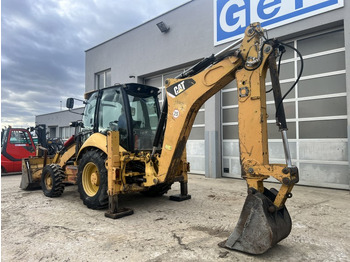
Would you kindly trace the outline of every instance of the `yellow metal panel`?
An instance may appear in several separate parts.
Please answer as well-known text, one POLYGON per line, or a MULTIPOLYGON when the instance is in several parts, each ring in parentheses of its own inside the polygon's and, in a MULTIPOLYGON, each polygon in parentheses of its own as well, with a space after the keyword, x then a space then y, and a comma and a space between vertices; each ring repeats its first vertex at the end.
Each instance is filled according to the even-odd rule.
POLYGON ((63 154, 59 160, 59 165, 62 167, 66 165, 67 161, 71 159, 74 155, 75 156, 76 151, 75 148, 75 144, 74 144, 70 146, 67 151, 63 154))
POLYGON ((112 131, 107 133, 107 161, 106 165, 108 172, 108 195, 113 196, 111 195, 117 194, 118 189, 117 188, 117 182, 120 182, 120 167, 121 165, 119 151, 119 132, 117 131, 112 131))
MULTIPOLYGON (((78 154, 77 158, 79 158, 82 151, 85 151, 83 150, 90 147, 99 149, 102 151, 107 154, 107 140, 106 135, 104 135, 100 133, 94 133, 86 140, 80 149, 78 154)), ((120 145, 119 147, 119 151, 121 152, 125 152, 125 148, 124 150, 120 145)))

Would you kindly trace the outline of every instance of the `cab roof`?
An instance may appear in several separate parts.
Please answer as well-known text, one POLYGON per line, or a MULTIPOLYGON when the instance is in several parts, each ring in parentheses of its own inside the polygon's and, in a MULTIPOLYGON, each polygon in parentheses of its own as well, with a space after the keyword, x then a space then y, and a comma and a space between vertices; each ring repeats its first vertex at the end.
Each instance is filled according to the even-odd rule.
POLYGON ((84 99, 89 99, 91 95, 102 90, 118 87, 123 88, 128 94, 136 96, 141 97, 158 96, 159 89, 155 87, 137 83, 127 83, 125 84, 119 84, 112 86, 107 87, 97 90, 93 90, 85 93, 84 95, 84 99))

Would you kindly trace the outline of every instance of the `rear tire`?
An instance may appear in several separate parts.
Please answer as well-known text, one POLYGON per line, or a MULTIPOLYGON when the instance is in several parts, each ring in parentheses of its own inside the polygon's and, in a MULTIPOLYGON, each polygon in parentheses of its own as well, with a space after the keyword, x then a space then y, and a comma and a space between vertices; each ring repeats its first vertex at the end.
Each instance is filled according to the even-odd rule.
POLYGON ((51 164, 44 167, 42 172, 41 179, 41 185, 44 195, 48 197, 57 197, 61 196, 64 190, 64 185, 62 181, 65 179, 65 175, 62 169, 59 165, 55 164, 51 164))
POLYGON ((78 190, 80 194, 80 198, 82 199, 84 204, 89 208, 94 209, 102 209, 107 208, 108 204, 107 183, 107 170, 105 166, 106 154, 99 150, 92 150, 86 152, 83 156, 79 164, 78 171, 78 190))

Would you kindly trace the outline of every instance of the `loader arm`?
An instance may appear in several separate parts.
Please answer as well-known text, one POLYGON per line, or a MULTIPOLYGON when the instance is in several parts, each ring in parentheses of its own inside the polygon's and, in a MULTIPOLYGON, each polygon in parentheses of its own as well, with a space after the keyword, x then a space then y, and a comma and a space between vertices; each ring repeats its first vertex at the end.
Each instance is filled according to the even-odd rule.
MULTIPOLYGON (((284 205, 287 198, 291 196, 291 191, 294 185, 298 180, 298 169, 291 165, 290 159, 286 159, 287 164, 270 164, 268 151, 267 121, 265 80, 268 67, 270 70, 276 106, 279 115, 278 124, 283 135, 285 147, 287 145, 286 136, 286 126, 283 105, 281 101, 279 81, 276 66, 276 47, 273 42, 266 39, 260 24, 256 23, 248 27, 239 50, 231 50, 217 59, 207 68, 198 73, 186 78, 174 79, 167 79, 166 86, 167 116, 161 154, 158 156, 159 170, 157 177, 160 183, 176 176, 178 172, 186 173, 186 166, 182 156, 196 116, 203 103, 227 85, 227 84, 236 78, 239 110, 238 117, 240 157, 242 172, 242 177, 246 180, 248 187, 248 196, 238 224, 235 230, 224 245, 224 247, 254 254, 262 253, 290 234, 291 226, 291 221, 287 210, 284 205), (279 190, 268 190, 264 188, 263 181, 271 176, 282 184, 279 190)), ((185 184, 188 176, 183 175, 185 184)), ((290 152, 287 146, 286 155, 290 152)))

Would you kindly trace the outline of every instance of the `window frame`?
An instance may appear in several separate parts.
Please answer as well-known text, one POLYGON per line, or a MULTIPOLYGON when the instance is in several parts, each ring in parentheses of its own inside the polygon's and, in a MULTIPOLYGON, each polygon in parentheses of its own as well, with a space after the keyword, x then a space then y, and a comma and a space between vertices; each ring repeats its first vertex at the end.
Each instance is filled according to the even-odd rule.
POLYGON ((95 90, 97 90, 111 86, 111 68, 95 73, 95 90), (101 76, 103 76, 103 86, 99 86, 99 82, 101 76), (108 73, 109 75, 110 83, 108 83, 108 73))

